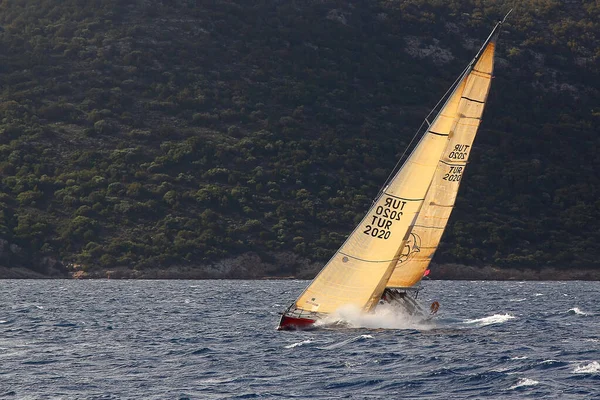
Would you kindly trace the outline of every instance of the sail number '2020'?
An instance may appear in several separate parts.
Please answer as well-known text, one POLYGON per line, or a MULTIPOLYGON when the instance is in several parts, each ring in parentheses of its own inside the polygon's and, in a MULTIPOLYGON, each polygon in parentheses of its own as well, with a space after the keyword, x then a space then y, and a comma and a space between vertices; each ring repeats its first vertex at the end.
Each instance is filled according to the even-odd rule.
POLYGON ((463 168, 462 166, 450 166, 450 171, 443 176, 443 180, 446 180, 452 182, 459 182, 462 176, 463 168))
POLYGON ((391 232, 390 228, 392 227, 393 221, 400 221, 406 201, 401 200, 386 196, 384 205, 379 205, 375 208, 374 213, 371 218, 370 224, 365 227, 363 233, 379 239, 387 239, 391 236, 391 232))

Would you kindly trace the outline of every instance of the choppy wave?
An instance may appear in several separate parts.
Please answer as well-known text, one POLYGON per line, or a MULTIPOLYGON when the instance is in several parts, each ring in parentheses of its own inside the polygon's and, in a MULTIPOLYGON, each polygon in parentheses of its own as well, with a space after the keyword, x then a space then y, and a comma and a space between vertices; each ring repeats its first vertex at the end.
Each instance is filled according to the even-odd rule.
POLYGON ((573 371, 573 373, 584 374, 594 374, 600 372, 600 363, 596 361, 594 361, 590 363, 589 364, 577 366, 573 371))
POLYGON ((515 385, 511 386, 508 390, 513 390, 519 388, 530 386, 534 386, 540 384, 538 383, 540 382, 533 379, 527 378, 521 378, 515 385))
POLYGON ((540 362, 535 366, 538 368, 544 370, 558 368, 569 365, 568 364, 568 362, 554 359, 547 359, 540 362))
POLYGON ((312 343, 313 341, 309 339, 299 342, 293 343, 289 345, 283 346, 288 349, 294 348, 300 346, 302 346, 306 344, 312 343))
POLYGON ((400 393, 412 398, 427 399, 482 398, 500 400, 525 397, 558 400, 568 397, 600 400, 600 357, 597 300, 600 282, 572 282, 562 284, 551 282, 504 282, 426 281, 420 299, 430 301, 434 297, 444 304, 443 315, 424 325, 382 308, 367 316, 345 313, 354 328, 317 329, 309 332, 273 330, 280 316, 276 313, 293 301, 309 282, 297 281, 8 281, 1 282, 0 322, 0 374, 10 385, 0 384, 0 398, 111 398, 197 398, 201 399, 268 398, 371 398, 398 398, 400 393), (544 302, 529 294, 540 292, 559 294, 544 302), (566 314, 575 305, 589 316, 566 314), (536 301, 510 302, 525 296, 536 301))
POLYGON ((560 361, 555 359, 547 359, 542 361, 541 360, 540 364, 553 364, 560 363, 560 361))
POLYGON ((469 319, 464 321, 465 324, 472 324, 478 326, 485 326, 493 324, 500 324, 508 321, 517 317, 515 317, 509 314, 494 314, 494 315, 482 318, 474 319, 469 319))
POLYGON ((328 350, 340 348, 356 342, 360 342, 364 341, 368 339, 372 339, 375 338, 371 335, 365 334, 347 339, 338 343, 335 343, 327 346, 321 347, 321 349, 328 350))
POLYGON ((569 314, 576 315, 581 315, 586 316, 591 314, 588 313, 583 311, 579 308, 577 307, 575 307, 570 309, 566 312, 569 314))

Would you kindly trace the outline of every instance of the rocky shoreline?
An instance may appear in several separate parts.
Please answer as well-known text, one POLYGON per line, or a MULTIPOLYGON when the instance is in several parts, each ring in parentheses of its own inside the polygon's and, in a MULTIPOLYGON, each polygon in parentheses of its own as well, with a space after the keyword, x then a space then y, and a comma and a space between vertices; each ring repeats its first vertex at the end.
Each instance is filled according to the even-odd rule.
MULTIPOLYGON (((64 265, 56 260, 45 259, 42 264, 43 268, 32 269, 21 267, 10 267, 0 266, 0 279, 312 279, 322 267, 322 263, 314 262, 290 252, 260 254, 249 252, 238 256, 221 260, 211 264, 174 266, 165 269, 151 268, 139 270, 123 267, 89 270, 84 266, 73 264, 64 265)), ((432 264, 429 279, 438 280, 496 280, 507 281, 511 280, 528 281, 600 280, 600 269, 571 268, 562 270, 551 268, 532 269, 502 268, 491 266, 469 266, 458 264, 432 264)))

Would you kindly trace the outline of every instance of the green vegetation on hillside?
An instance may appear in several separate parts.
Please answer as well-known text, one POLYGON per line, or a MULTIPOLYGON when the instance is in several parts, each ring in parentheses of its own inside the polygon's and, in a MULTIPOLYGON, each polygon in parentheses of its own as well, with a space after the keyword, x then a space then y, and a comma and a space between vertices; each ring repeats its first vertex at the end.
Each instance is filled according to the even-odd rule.
MULTIPOLYGON (((195 267, 251 251, 264 255, 288 250, 314 261, 326 261, 361 217, 427 113, 474 54, 496 21, 508 10, 503 2, 418 0, 351 3, 333 0, 296 2, 224 0, 201 1, 15 0, 0 2, 0 264, 23 265, 45 272, 45 256, 83 265, 84 269, 123 267, 139 270, 185 265, 195 267)), ((526 0, 516 8, 501 33, 490 99, 452 219, 434 261, 505 267, 600 267, 600 136, 600 5, 593 1, 526 0)), ((294 273, 283 266, 280 275, 294 273)))

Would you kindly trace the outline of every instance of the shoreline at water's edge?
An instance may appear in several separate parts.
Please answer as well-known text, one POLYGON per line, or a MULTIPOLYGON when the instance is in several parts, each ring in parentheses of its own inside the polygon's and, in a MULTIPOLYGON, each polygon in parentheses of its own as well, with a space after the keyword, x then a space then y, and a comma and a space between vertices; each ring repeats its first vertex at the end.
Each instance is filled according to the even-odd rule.
MULTIPOLYGON (((173 267, 166 269, 154 269, 136 270, 125 268, 114 268, 103 270, 95 270, 88 272, 78 271, 63 275, 45 275, 23 267, 9 268, 0 266, 0 279, 151 279, 162 280, 172 279, 176 280, 185 279, 199 280, 210 279, 270 280, 285 280, 294 279, 308 280, 313 278, 307 271, 294 275, 256 274, 243 273, 239 274, 225 273, 227 274, 210 273, 201 268, 181 267, 173 267)), ((576 269, 558 270, 554 268, 533 269, 503 268, 498 268, 490 266, 480 267, 451 264, 432 265, 430 280, 476 280, 499 281, 568 281, 572 280, 589 281, 600 281, 600 269, 576 269)))
POLYGON ((69 274, 59 272, 55 270, 51 270, 49 274, 43 274, 34 270, 22 267, 10 267, 0 266, 0 279, 72 279, 72 276, 69 274))
POLYGON ((508 281, 512 280, 525 281, 560 281, 575 280, 600 281, 600 269, 596 268, 570 268, 560 269, 548 267, 546 268, 503 268, 491 266, 469 266, 457 264, 440 264, 431 266, 431 279, 438 280, 489 280, 508 281))

